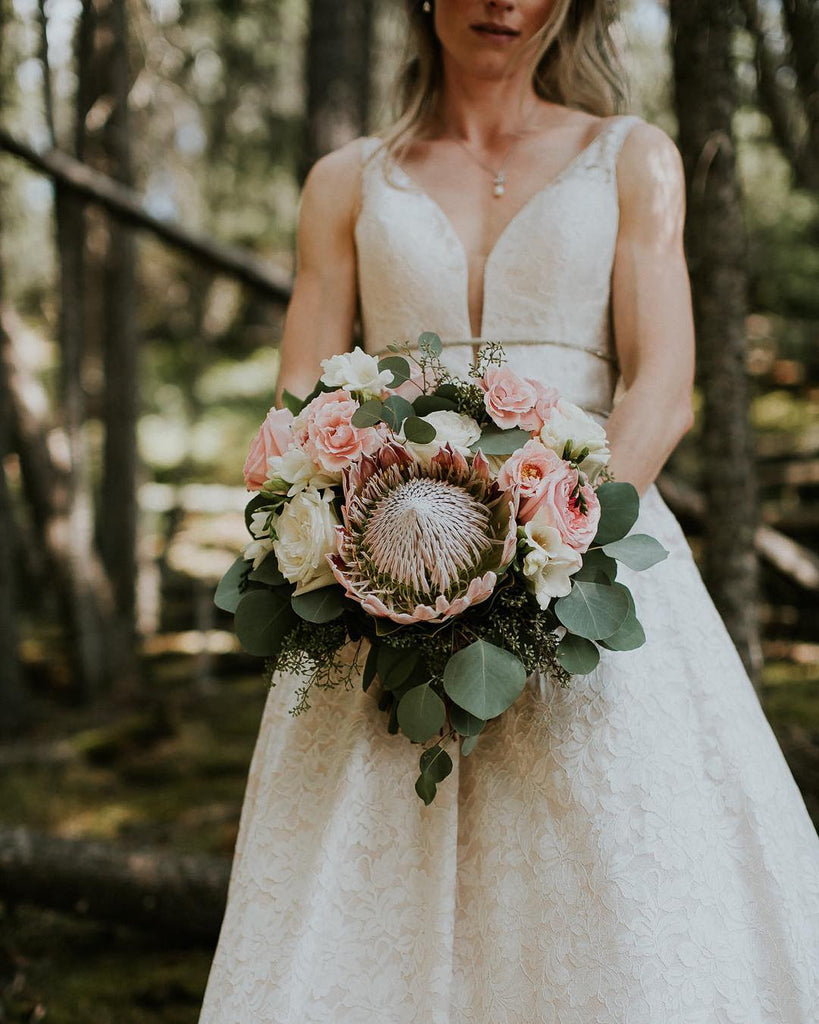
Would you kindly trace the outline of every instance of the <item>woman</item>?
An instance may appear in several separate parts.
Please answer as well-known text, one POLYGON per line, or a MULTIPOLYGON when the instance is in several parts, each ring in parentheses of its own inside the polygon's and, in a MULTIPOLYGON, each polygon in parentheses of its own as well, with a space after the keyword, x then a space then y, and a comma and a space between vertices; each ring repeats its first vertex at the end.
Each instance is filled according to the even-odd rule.
POLYGON ((679 153, 669 137, 637 116, 612 114, 620 95, 603 0, 414 0, 407 5, 419 52, 403 78, 403 114, 386 138, 358 139, 316 162, 304 186, 298 238, 298 274, 286 321, 278 390, 306 395, 320 374, 320 360, 350 348, 358 299, 368 351, 431 329, 442 337, 446 364, 463 372, 480 338, 502 340, 512 368, 545 379, 608 426, 612 474, 637 486, 642 508, 634 530, 658 537, 670 556, 644 574, 621 568, 648 636, 644 646, 631 652, 602 652, 599 668, 562 689, 537 672, 513 707, 486 726, 474 755, 461 758, 429 807, 413 791, 418 748, 388 734, 373 691, 320 690, 306 715, 288 716, 298 678, 279 674, 269 695, 248 779, 223 925, 199 1024, 556 1024, 809 1023, 819 1019, 819 837, 730 638, 704 587, 679 524, 658 493, 653 480, 690 424, 694 347, 689 287, 683 252, 684 184, 679 153))

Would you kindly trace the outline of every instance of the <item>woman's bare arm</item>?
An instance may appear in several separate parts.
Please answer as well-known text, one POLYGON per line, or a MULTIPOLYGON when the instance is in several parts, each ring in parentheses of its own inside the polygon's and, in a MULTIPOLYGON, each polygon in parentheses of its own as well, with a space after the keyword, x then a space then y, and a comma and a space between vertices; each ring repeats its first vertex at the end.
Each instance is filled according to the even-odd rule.
POLYGON ((283 389, 303 398, 310 392, 321 373, 320 360, 351 349, 356 307, 356 268, 353 229, 359 205, 360 183, 361 139, 356 139, 319 159, 311 168, 304 182, 300 201, 294 286, 287 310, 280 348, 280 367, 275 390, 275 403, 281 406, 283 389))
POLYGON ((633 483, 641 496, 656 477, 676 445, 693 424, 692 397, 695 363, 695 341, 690 285, 683 244, 685 212, 685 181, 681 156, 674 141, 658 127, 643 122, 631 130, 619 154, 617 168, 620 205, 620 220, 612 280, 612 310, 616 347, 626 391, 610 415, 607 425, 611 449, 610 470, 615 478, 633 483))

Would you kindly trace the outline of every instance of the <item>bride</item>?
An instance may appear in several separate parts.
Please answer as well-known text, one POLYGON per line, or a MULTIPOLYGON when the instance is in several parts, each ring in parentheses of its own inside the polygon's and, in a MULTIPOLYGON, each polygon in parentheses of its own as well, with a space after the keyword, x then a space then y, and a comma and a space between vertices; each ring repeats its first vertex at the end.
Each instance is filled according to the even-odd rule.
POLYGON ((247 781, 225 914, 199 1024, 807 1024, 819 1020, 819 838, 743 665, 700 577, 679 524, 653 481, 691 422, 694 346, 690 293, 683 250, 684 182, 679 150, 665 133, 635 115, 617 114, 621 95, 604 0, 406 0, 417 53, 401 78, 402 114, 384 135, 356 139, 316 162, 303 187, 298 236, 298 272, 284 330, 276 395, 309 393, 325 358, 350 349, 358 305, 368 352, 431 330, 441 335, 447 366, 464 373, 481 339, 501 340, 513 370, 544 379, 608 427, 612 475, 637 487, 642 505, 634 529, 657 537, 670 554, 645 574, 620 567, 648 639, 634 652, 602 651, 599 666, 564 689, 535 672, 515 705, 488 724, 469 758, 453 750, 454 770, 429 807, 414 792, 418 747, 388 734, 373 690, 320 689, 307 714, 288 715, 301 676, 277 672, 269 692, 247 781))

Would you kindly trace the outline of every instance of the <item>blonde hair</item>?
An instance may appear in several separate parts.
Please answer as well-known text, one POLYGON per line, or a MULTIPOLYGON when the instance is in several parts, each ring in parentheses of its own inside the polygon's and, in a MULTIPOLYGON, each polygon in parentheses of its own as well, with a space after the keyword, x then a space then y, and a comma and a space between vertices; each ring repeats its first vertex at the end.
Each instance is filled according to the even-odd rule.
MULTIPOLYGON (((611 31, 618 17, 619 0, 556 0, 553 10, 540 31, 529 41, 534 49, 527 68, 536 94, 542 99, 603 116, 624 112, 629 102, 627 81, 611 31)), ((435 32, 432 14, 422 11, 422 0, 404 0, 410 30, 409 51, 393 86, 393 106, 398 108, 398 116, 381 134, 382 143, 369 158, 384 149, 390 162, 396 162, 436 115, 443 82, 443 67, 440 42, 435 32)))

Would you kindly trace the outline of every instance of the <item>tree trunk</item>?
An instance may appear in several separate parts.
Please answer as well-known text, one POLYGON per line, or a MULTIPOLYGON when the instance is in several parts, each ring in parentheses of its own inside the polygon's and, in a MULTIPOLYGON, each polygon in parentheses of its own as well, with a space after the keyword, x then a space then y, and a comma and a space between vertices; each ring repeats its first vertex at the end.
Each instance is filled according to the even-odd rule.
MULTIPOLYGON (((105 372, 103 485, 99 511, 99 532, 102 555, 112 583, 124 641, 132 649, 137 639, 134 619, 137 559, 137 449, 136 440, 139 394, 139 371, 136 304, 135 299, 135 245, 131 229, 112 218, 108 221, 109 237, 104 272, 104 302, 103 343, 105 372)), ((131 83, 128 59, 128 28, 124 0, 113 0, 103 5, 105 18, 100 17, 100 29, 109 28, 106 36, 110 41, 108 52, 97 56, 106 63, 113 106, 105 130, 104 147, 110 174, 129 188, 133 185, 129 134, 128 99, 131 83)))
POLYGON ((310 25, 306 58, 306 81, 307 103, 304 144, 300 172, 302 182, 312 164, 320 157, 365 132, 369 110, 370 82, 369 78, 371 45, 374 19, 374 0, 349 0, 341 4, 336 0, 310 0, 310 25))
POLYGON ((704 401, 703 490, 706 502, 704 579, 756 687, 760 686, 761 650, 758 632, 758 569, 754 540, 759 517, 752 430, 749 421, 749 386, 745 363, 746 350, 745 321, 748 312, 746 244, 732 125, 737 102, 732 50, 737 14, 733 0, 670 0, 675 100, 679 129, 679 145, 685 165, 687 182, 686 246, 690 267, 698 348, 698 374, 704 401))
POLYGON ((218 936, 225 905, 230 867, 229 861, 202 855, 182 855, 155 849, 124 849, 109 843, 56 838, 21 827, 0 826, 0 898, 12 903, 31 903, 102 921, 110 921, 151 930, 160 936, 212 944, 218 936))

